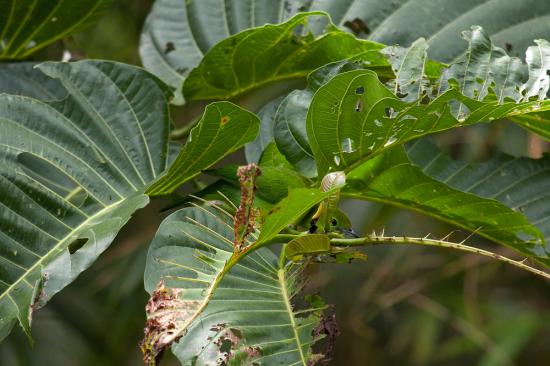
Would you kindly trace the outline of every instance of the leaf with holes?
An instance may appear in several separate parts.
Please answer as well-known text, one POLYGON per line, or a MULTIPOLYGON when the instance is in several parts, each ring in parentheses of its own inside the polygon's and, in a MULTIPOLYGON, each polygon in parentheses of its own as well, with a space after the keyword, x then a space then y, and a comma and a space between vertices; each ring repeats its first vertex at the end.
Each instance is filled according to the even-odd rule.
POLYGON ((17 319, 28 335, 32 312, 68 284, 104 251, 134 211, 146 205, 148 201, 144 188, 165 169, 168 150, 169 113, 167 103, 169 92, 157 78, 138 68, 117 63, 88 61, 73 63, 46 63, 39 66, 40 70, 63 85, 68 96, 64 99, 46 102, 28 97, 0 94, 0 208, 0 237, 2 241, 2 250, 0 254, 0 334, 6 335, 17 319))
MULTIPOLYGON (((222 2, 218 0, 207 0, 183 2, 178 0, 157 0, 148 16, 141 36, 140 53, 143 64, 167 83, 179 91, 188 73, 199 64, 205 54, 220 41, 249 28, 263 26, 267 23, 276 24, 286 21, 300 11, 326 11, 337 26, 359 37, 386 44, 398 44, 406 47, 420 37, 425 37, 429 47, 429 56, 437 60, 448 62, 454 60, 466 51, 465 45, 460 43, 459 32, 473 25, 480 25, 490 32, 498 45, 518 54, 522 54, 535 38, 550 38, 547 26, 550 15, 550 3, 538 0, 521 0, 465 1, 445 0, 441 2, 402 0, 393 1, 381 0, 352 0, 348 1, 334 0, 245 0, 222 2)), ((182 93, 178 91, 177 104, 183 103, 182 93)))
MULTIPOLYGON (((506 118, 520 117, 517 122, 522 124, 521 117, 550 110, 550 101, 544 99, 548 89, 550 77, 545 72, 540 60, 529 56, 534 50, 528 50, 527 65, 530 70, 543 70, 537 73, 533 72, 523 84, 521 74, 521 62, 506 55, 504 51, 494 46, 482 29, 475 27, 463 35, 469 42, 468 52, 460 61, 443 70, 441 78, 430 86, 438 92, 428 92, 426 87, 415 102, 406 102, 408 94, 397 96, 380 82, 376 74, 369 70, 355 70, 338 74, 316 91, 308 111, 306 124, 309 140, 316 160, 319 176, 331 169, 339 170, 351 167, 386 150, 418 137, 456 127, 506 118), (535 76, 540 83, 542 91, 537 94, 538 100, 532 100, 531 86, 535 76)), ((408 52, 400 50, 393 52, 386 52, 398 77, 395 84, 402 87, 407 86, 407 91, 414 90, 398 78, 404 73, 412 80, 417 80, 421 83, 428 83, 423 66, 425 62, 425 52, 408 52)), ((540 41, 536 47, 542 52, 550 52, 550 47, 540 41)), ((536 126, 549 134, 550 126, 540 123, 536 126)), ((416 42, 412 47, 419 47, 416 42)))
POLYGON ((222 361, 228 364, 261 364, 308 365, 311 360, 320 356, 312 354, 311 347, 321 336, 313 334, 325 306, 310 307, 296 311, 291 301, 302 287, 301 276, 302 266, 290 265, 281 268, 277 257, 268 248, 261 248, 247 255, 227 271, 226 264, 233 255, 233 217, 208 203, 205 207, 193 207, 180 210, 165 219, 150 247, 145 274, 145 287, 152 296, 147 307, 148 317, 142 349, 146 351, 146 361, 155 364, 161 351, 170 346, 173 352, 182 364, 209 365, 222 361))
POLYGON ((53 42, 85 28, 97 20, 106 10, 112 0, 101 0, 91 1, 75 0, 69 1, 59 0, 55 1, 47 0, 36 0, 28 1, 8 0, 2 2, 2 10, 0 16, 0 59, 18 59, 25 58, 34 52, 53 42))

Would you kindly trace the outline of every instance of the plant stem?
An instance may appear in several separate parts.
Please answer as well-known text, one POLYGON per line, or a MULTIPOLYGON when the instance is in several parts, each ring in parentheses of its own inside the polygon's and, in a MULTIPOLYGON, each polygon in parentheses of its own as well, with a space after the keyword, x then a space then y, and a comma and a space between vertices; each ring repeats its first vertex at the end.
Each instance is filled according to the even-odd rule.
POLYGON ((180 140, 186 138, 189 134, 192 128, 193 129, 199 122, 201 117, 197 117, 190 122, 184 126, 179 128, 174 129, 170 134, 170 138, 173 140, 180 140))
POLYGON ((492 258, 504 262, 546 278, 550 280, 550 274, 541 270, 537 269, 525 264, 524 261, 517 261, 496 253, 463 244, 463 242, 459 243, 450 242, 443 240, 424 238, 399 237, 391 236, 381 236, 373 235, 361 238, 345 239, 336 238, 331 240, 331 245, 342 246, 363 246, 386 245, 414 245, 431 246, 444 248, 448 248, 476 254, 492 258))

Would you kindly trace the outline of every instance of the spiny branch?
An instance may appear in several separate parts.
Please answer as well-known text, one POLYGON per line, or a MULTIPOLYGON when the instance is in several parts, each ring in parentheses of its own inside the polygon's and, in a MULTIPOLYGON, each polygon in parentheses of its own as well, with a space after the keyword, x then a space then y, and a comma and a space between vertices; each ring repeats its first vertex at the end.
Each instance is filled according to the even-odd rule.
MULTIPOLYGON (((535 274, 550 280, 550 273, 532 267, 524 263, 526 259, 520 260, 515 260, 499 254, 486 250, 470 246, 464 244, 465 240, 459 243, 451 242, 445 240, 431 239, 426 236, 421 238, 398 236, 392 236, 378 235, 374 234, 366 237, 360 238, 347 239, 335 238, 331 239, 331 244, 337 246, 363 246, 386 245, 414 245, 429 246, 453 249, 476 254, 492 258, 528 271, 535 274)), ((448 234, 444 239, 448 238, 448 234)))

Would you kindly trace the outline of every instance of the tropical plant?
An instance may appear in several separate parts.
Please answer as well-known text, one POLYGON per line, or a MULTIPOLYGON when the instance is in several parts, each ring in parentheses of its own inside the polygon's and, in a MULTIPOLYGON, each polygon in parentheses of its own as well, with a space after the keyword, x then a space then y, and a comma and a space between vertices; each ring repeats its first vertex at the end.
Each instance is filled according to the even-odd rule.
MULTIPOLYGON (((242 9, 223 9, 227 33, 188 33, 217 7, 191 1, 183 7, 166 0, 157 2, 145 27, 142 43, 143 63, 158 77, 141 68, 111 61, 46 62, 36 66, 29 63, 0 64, 1 93, 0 98, 0 239, 0 338, 6 337, 17 322, 30 339, 32 314, 96 260, 134 213, 152 199, 172 194, 190 180, 201 187, 175 204, 150 243, 144 274, 145 288, 150 294, 143 340, 140 344, 146 364, 157 364, 168 347, 183 365, 312 365, 329 359, 338 332, 332 306, 307 291, 308 264, 366 261, 365 248, 382 245, 415 245, 445 248, 486 256, 550 280, 549 209, 547 155, 538 160, 501 155, 480 164, 455 161, 425 137, 459 127, 509 120, 544 139, 550 139, 550 100, 546 98, 550 84, 550 43, 540 39, 527 49, 525 63, 494 44, 482 27, 474 26, 463 33, 467 50, 449 65, 428 58, 430 42, 421 37, 406 48, 360 39, 336 26, 325 11, 297 12, 310 9, 297 2, 271 2, 281 10, 275 24, 264 24, 273 13, 252 8, 253 19, 239 17, 242 9), (515 251, 516 258, 499 253, 492 247, 479 247, 473 239, 398 236, 377 232, 359 235, 338 205, 341 197, 385 203, 428 215, 515 251), (257 115, 233 103, 274 83, 296 79, 306 80, 308 85, 267 101, 257 115), (168 104, 215 99, 184 129, 173 128, 168 104), (172 30, 159 20, 189 11, 202 15, 172 30), (246 165, 218 164, 225 156, 245 147, 246 165), (196 180, 203 171, 219 179, 206 187, 196 180), (186 49, 191 43, 197 48, 193 54, 186 49)), ((29 41, 44 43, 47 17, 27 36, 11 28, 11 15, 2 34, 5 55, 25 57, 29 41)), ((338 2, 325 2, 337 19, 353 31, 381 35, 399 9, 370 31, 362 19, 346 21, 338 2)), ((50 13, 72 11, 58 3, 50 13)), ((60 37, 70 30, 56 30, 50 38, 60 37)), ((15 15, 19 5, 10 2, 15 15)))

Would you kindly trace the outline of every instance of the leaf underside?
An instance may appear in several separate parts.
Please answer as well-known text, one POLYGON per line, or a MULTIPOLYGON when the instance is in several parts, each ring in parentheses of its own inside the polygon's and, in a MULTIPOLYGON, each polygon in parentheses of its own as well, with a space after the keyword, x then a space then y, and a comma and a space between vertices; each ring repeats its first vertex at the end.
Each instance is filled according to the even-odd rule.
POLYGON ((43 72, 63 84, 67 94, 64 100, 46 102, 22 96, 0 94, 0 210, 0 239, 2 243, 0 255, 0 334, 6 336, 17 319, 28 335, 32 312, 69 283, 105 250, 134 211, 146 205, 149 199, 144 193, 146 185, 155 179, 166 167, 169 114, 167 106, 168 92, 154 76, 131 66, 110 62, 85 61, 74 63, 47 63, 39 66, 43 72), (95 93, 99 88, 103 94, 95 93))
MULTIPOLYGON (((318 339, 312 334, 319 322, 321 309, 307 308, 300 311, 300 315, 293 312, 292 299, 301 288, 301 276, 302 266, 295 265, 279 268, 278 258, 267 248, 262 248, 246 256, 226 273, 222 274, 225 265, 233 253, 233 218, 228 214, 208 204, 203 207, 196 206, 179 210, 164 221, 150 247, 145 274, 145 288, 155 296, 157 285, 161 280, 165 290, 177 295, 173 298, 178 306, 169 308, 170 319, 166 317, 166 308, 160 308, 158 313, 148 313, 149 324, 158 325, 158 321, 169 320, 174 324, 150 339, 177 341, 172 346, 172 351, 183 365, 208 365, 223 360, 228 364, 249 364, 270 365, 278 364, 291 365, 307 365, 312 356, 311 345, 318 339), (219 281, 217 288, 212 289, 212 283, 219 281)), ((160 352, 159 344, 151 343, 151 347, 160 352)), ((171 344, 164 343, 163 348, 171 344)), ((256 239, 254 234, 250 240, 256 239)))

